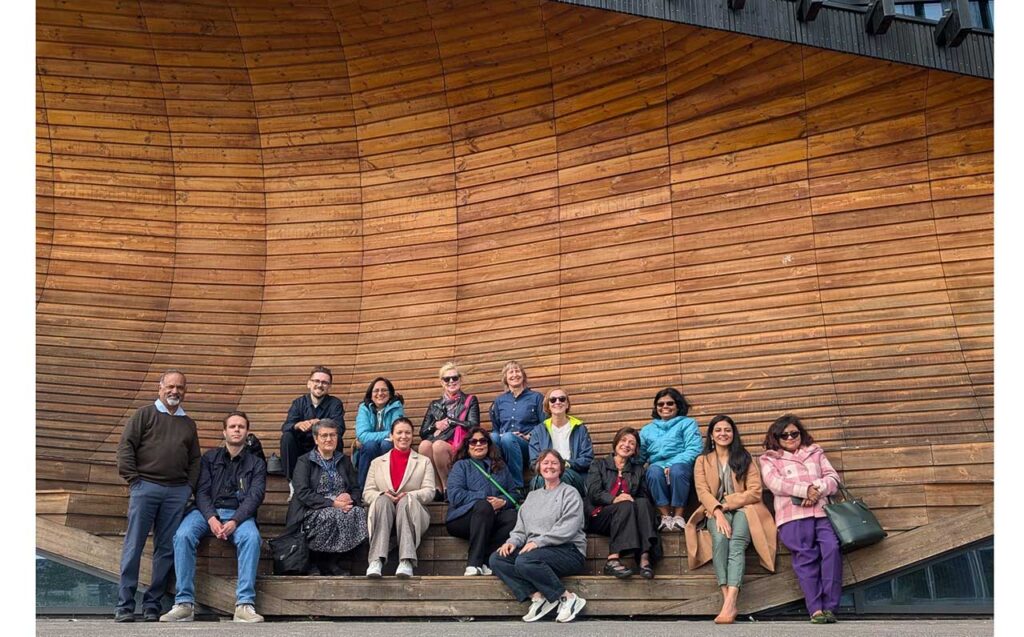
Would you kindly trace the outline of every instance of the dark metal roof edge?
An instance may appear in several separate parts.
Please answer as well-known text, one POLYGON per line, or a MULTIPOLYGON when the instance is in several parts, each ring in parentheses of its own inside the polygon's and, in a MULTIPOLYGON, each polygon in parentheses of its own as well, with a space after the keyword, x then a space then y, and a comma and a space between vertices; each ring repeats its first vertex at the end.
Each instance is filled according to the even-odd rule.
POLYGON ((588 7, 783 41, 993 80, 994 66, 994 33, 990 30, 972 29, 957 48, 935 45, 936 22, 907 16, 896 16, 886 34, 870 35, 865 30, 865 8, 826 1, 814 21, 800 22, 797 18, 797 3, 790 0, 746 0, 744 8, 736 11, 728 9, 727 0, 554 0, 562 3, 588 7))

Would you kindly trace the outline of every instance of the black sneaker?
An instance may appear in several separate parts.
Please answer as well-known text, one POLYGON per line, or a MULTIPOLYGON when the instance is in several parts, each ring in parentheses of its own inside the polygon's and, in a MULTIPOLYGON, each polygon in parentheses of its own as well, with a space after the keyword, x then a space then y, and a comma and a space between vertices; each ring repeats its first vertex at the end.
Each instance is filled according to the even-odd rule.
POLYGON ((134 612, 130 610, 122 609, 118 609, 115 611, 114 620, 115 622, 122 623, 134 622, 135 620, 134 612))
POLYGON ((154 609, 150 608, 144 610, 143 619, 144 622, 158 622, 160 617, 159 609, 154 609))

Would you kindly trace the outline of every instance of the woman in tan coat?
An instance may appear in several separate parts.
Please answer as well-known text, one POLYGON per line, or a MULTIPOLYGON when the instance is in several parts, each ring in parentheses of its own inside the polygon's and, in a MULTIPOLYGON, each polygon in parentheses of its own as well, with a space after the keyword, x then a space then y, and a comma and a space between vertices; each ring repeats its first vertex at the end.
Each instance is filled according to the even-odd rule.
POLYGON ((394 527, 399 545, 399 562, 395 575, 400 578, 412 577, 417 560, 417 548, 430 523, 426 505, 433 500, 435 490, 434 469, 429 459, 411 450, 414 428, 409 418, 399 417, 392 423, 390 436, 393 447, 390 451, 374 459, 370 466, 362 496, 364 504, 369 507, 368 521, 370 544, 366 577, 381 578, 383 564, 389 552, 389 538, 394 527))
POLYGON ((717 415, 708 424, 703 454, 696 460, 694 471, 696 493, 701 504, 691 517, 685 528, 689 568, 694 569, 711 559, 723 597, 723 606, 714 623, 733 623, 738 612, 737 600, 745 569, 745 549, 752 542, 763 566, 773 573, 777 546, 775 525, 771 515, 762 502, 762 485, 758 468, 743 445, 735 424, 729 416, 717 415), (707 533, 700 533, 698 524, 707 519, 707 533), (707 540, 710 533, 710 548, 707 540))

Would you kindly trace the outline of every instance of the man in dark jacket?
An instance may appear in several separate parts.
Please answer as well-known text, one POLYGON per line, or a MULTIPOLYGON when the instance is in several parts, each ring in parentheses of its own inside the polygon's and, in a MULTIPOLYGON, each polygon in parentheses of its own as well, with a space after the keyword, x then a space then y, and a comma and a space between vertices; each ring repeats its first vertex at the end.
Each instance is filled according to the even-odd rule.
POLYGON ((208 451, 203 455, 195 498, 195 507, 185 516, 174 537, 174 559, 177 582, 177 593, 173 608, 159 619, 163 622, 192 621, 194 616, 194 584, 197 546, 202 538, 211 534, 222 540, 231 541, 236 546, 238 566, 234 622, 263 622, 263 617, 255 612, 255 582, 260 554, 261 538, 255 521, 257 510, 265 497, 266 465, 263 459, 248 450, 245 444, 250 422, 244 412, 234 410, 223 421, 224 446, 208 451))
POLYGON ((119 474, 129 485, 129 499, 126 530, 121 557, 118 599, 114 620, 118 622, 133 622, 141 556, 149 531, 153 532, 152 582, 142 600, 145 621, 158 621, 162 597, 173 566, 173 536, 182 518, 186 504, 198 479, 200 460, 200 451, 196 424, 185 412, 181 405, 186 395, 186 377, 179 370, 169 370, 160 375, 157 401, 137 410, 125 425, 117 450, 117 465, 119 474))
POLYGON ((283 467, 291 489, 289 497, 290 502, 294 489, 291 484, 295 466, 300 456, 312 450, 315 445, 311 429, 321 419, 333 419, 339 426, 338 436, 340 445, 345 430, 343 405, 340 399, 329 394, 333 376, 329 367, 317 366, 311 371, 307 384, 309 392, 295 399, 290 406, 286 419, 282 426, 282 435, 280 441, 280 448, 283 467))

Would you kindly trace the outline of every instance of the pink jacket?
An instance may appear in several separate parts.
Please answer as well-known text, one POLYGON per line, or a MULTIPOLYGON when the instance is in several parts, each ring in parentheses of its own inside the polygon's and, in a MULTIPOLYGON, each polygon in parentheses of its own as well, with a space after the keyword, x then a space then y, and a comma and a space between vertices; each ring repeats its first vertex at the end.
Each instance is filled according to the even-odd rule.
POLYGON ((787 522, 810 517, 825 517, 824 506, 827 502, 826 498, 820 498, 814 506, 805 507, 793 502, 791 496, 806 498, 809 487, 813 485, 825 496, 833 494, 838 490, 839 476, 818 445, 814 444, 799 448, 795 453, 780 450, 768 450, 759 457, 763 485, 774 494, 775 524, 780 527, 787 522))

